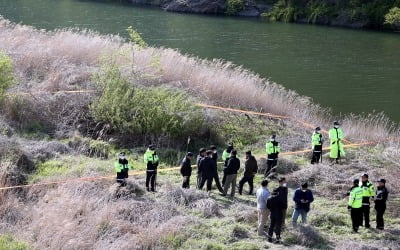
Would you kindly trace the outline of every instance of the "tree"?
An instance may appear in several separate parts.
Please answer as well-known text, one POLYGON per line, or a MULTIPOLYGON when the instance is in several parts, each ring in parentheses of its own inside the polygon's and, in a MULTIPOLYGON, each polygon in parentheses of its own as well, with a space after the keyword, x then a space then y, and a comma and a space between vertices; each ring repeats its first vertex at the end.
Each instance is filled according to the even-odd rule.
POLYGON ((13 69, 12 59, 4 53, 5 52, 0 51, 0 103, 4 97, 4 94, 8 88, 14 84, 15 80, 14 76, 13 69))
POLYGON ((400 8, 398 7, 394 7, 389 10, 389 11, 385 16, 385 24, 391 25, 394 29, 399 29, 400 31, 400 8))

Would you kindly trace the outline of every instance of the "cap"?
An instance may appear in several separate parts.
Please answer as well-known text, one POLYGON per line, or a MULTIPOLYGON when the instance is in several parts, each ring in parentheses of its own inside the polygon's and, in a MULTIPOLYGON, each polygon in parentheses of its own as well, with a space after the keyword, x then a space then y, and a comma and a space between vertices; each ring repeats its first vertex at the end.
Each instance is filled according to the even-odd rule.
POLYGON ((205 148, 200 148, 199 152, 202 153, 206 152, 208 150, 205 148))
POLYGON ((213 154, 213 151, 209 150, 208 151, 207 149, 206 154, 209 155, 213 154))
POLYGON ((186 155, 190 157, 194 156, 193 155, 193 153, 192 152, 188 152, 186 155))
POLYGON ((228 142, 227 145, 229 146, 233 146, 233 142, 228 142))
POLYGON ((248 151, 246 151, 245 154, 250 155, 252 154, 250 150, 248 151))
POLYGON ((211 145, 210 148, 212 150, 214 150, 218 148, 214 145, 211 145))
POLYGON ((381 179, 376 182, 379 182, 384 183, 385 185, 386 181, 385 179, 381 179))
POLYGON ((306 182, 302 184, 301 187, 304 188, 308 188, 308 183, 306 182))
POLYGON ((321 128, 320 127, 316 127, 315 130, 321 130, 321 128))
POLYGON ((155 149, 155 145, 154 144, 150 144, 148 147, 149 149, 154 150, 155 149))
POLYGON ((121 156, 125 156, 125 152, 120 152, 119 155, 121 156))
POLYGON ((274 134, 273 134, 269 137, 272 139, 276 139, 276 135, 274 134))
POLYGON ((334 125, 339 125, 341 124, 337 121, 334 121, 334 125))
POLYGON ((366 173, 362 175, 362 177, 369 178, 368 173, 367 175, 366 173))
POLYGON ((353 182, 354 184, 358 184, 359 183, 359 179, 354 179, 353 182))

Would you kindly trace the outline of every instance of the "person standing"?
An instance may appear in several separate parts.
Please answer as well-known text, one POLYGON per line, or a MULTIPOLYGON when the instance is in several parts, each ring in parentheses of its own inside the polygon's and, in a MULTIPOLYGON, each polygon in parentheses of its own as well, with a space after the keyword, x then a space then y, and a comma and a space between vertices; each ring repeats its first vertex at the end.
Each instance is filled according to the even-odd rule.
POLYGON ((308 223, 307 222, 307 215, 310 209, 310 205, 314 200, 314 198, 311 190, 308 189, 308 185, 307 183, 303 183, 300 188, 296 189, 296 190, 293 197, 293 201, 295 202, 295 206, 294 211, 292 218, 293 226, 296 226, 298 218, 301 214, 302 220, 302 224, 308 223))
POLYGON ((281 222, 282 228, 285 228, 285 222, 288 205, 288 190, 287 185, 286 178, 283 177, 279 179, 279 186, 277 189, 280 201, 281 201, 282 207, 282 224, 281 222))
POLYGON ((155 146, 150 144, 144 155, 144 162, 147 166, 146 173, 146 187, 147 191, 155 192, 157 171, 157 168, 159 164, 159 158, 155 150, 155 146))
POLYGON ((312 148, 313 152, 312 157, 311 164, 318 163, 323 160, 322 159, 321 157, 322 155, 323 141, 324 141, 321 133, 321 128, 316 126, 315 131, 312 135, 312 148))
POLYGON ((271 135, 270 140, 270 141, 266 143, 267 163, 267 168, 265 172, 265 177, 267 177, 272 173, 270 172, 275 172, 275 166, 277 166, 278 156, 280 152, 280 148, 279 144, 276 140, 276 135, 271 135))
POLYGON ((263 180, 261 183, 261 187, 257 190, 256 194, 257 200, 258 223, 257 232, 259 237, 260 236, 265 236, 264 227, 266 223, 269 214, 269 210, 267 208, 267 201, 270 195, 270 193, 268 189, 268 180, 263 180))
POLYGON ((375 199, 374 200, 375 204, 376 216, 376 228, 380 230, 384 230, 384 221, 383 216, 385 212, 386 208, 386 202, 388 198, 388 193, 389 193, 385 186, 386 182, 386 180, 381 178, 378 182, 375 199))
POLYGON ((201 182, 199 188, 200 189, 202 189, 204 187, 205 183, 207 183, 206 188, 208 192, 210 192, 212 188, 212 181, 214 176, 214 172, 216 167, 215 165, 216 165, 215 161, 212 158, 212 152, 213 151, 210 150, 206 151, 206 156, 205 158, 201 160, 200 165, 202 175, 201 182))
POLYGON ((276 238, 276 243, 279 243, 281 239, 282 213, 283 205, 281 199, 280 200, 278 189, 275 189, 270 196, 267 201, 267 207, 270 211, 270 225, 268 231, 268 240, 269 242, 273 242, 272 235, 273 237, 273 232, 275 232, 276 238))
POLYGON ((191 161, 193 154, 194 153, 188 152, 182 162, 180 171, 183 177, 183 181, 182 188, 189 188, 190 186, 190 177, 192 172, 191 161))
POLYGON ((329 130, 330 148, 330 157, 332 161, 332 165, 334 160, 337 163, 339 163, 340 158, 345 156, 345 153, 342 142, 344 138, 343 132, 340 126, 339 122, 335 121, 334 123, 334 127, 333 128, 329 130))
POLYGON ((229 142, 228 145, 228 147, 224 150, 222 155, 222 159, 224 162, 224 168, 223 172, 222 185, 224 185, 226 179, 225 170, 227 166, 228 161, 230 158, 231 152, 234 148, 234 146, 232 142, 229 142))
POLYGON ((128 172, 131 167, 130 166, 128 160, 127 160, 124 152, 121 152, 117 161, 115 162, 114 166, 117 176, 116 175, 116 180, 119 184, 120 182, 120 186, 126 186, 126 178, 128 178, 128 172))
POLYGON ((368 174, 363 174, 362 177, 362 182, 360 183, 360 187, 361 187, 363 191, 362 206, 362 211, 364 223, 365 228, 370 228, 370 200, 374 198, 375 194, 375 188, 373 184, 368 180, 368 174))
POLYGON ((214 145, 212 145, 211 144, 210 149, 212 152, 212 159, 214 160, 215 164, 214 175, 213 177, 216 185, 218 189, 221 193, 223 193, 223 189, 221 184, 220 181, 218 171, 218 154, 217 147, 214 145))
POLYGON ((201 148, 199 151, 196 162, 197 166, 197 186, 196 184, 197 189, 200 189, 200 185, 202 180, 202 170, 200 164, 202 160, 206 157, 206 151, 208 151, 204 148, 201 148))
POLYGON ((353 180, 353 186, 350 191, 349 201, 348 204, 348 208, 350 211, 353 231, 357 233, 359 228, 362 224, 362 196, 363 192, 362 188, 359 187, 359 181, 360 180, 357 179, 353 180))
POLYGON ((241 196, 242 194, 243 187, 246 182, 248 182, 249 186, 249 195, 253 195, 253 184, 254 178, 258 170, 258 166, 257 161, 253 155, 252 156, 251 151, 247 151, 245 154, 246 157, 244 174, 242 178, 239 183, 239 189, 238 191, 241 196))
POLYGON ((239 169, 240 169, 240 161, 237 157, 237 152, 236 150, 232 150, 230 159, 228 160, 227 167, 225 170, 226 179, 223 189, 224 187, 224 195, 226 195, 229 188, 231 185, 231 197, 234 197, 235 193, 236 185, 237 174, 239 169))

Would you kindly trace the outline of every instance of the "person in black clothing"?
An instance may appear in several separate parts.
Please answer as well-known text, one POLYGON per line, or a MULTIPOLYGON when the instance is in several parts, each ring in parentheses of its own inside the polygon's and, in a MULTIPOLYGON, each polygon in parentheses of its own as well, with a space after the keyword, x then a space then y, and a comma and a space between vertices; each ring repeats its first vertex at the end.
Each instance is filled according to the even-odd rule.
POLYGON ((192 172, 191 161, 193 154, 194 153, 188 152, 182 162, 180 171, 183 177, 183 181, 182 188, 189 188, 190 182, 190 177, 192 172))
POLYGON ((270 211, 270 225, 268 231, 268 241, 271 242, 273 241, 272 236, 273 236, 273 232, 275 232, 277 243, 279 243, 281 239, 281 235, 282 213, 283 205, 279 196, 279 192, 278 189, 275 189, 267 201, 267 207, 270 211))
POLYGON ((228 147, 224 150, 222 155, 222 159, 224 162, 224 168, 223 172, 224 172, 222 180, 222 185, 226 184, 225 183, 226 178, 225 171, 225 170, 227 166, 227 164, 230 158, 230 154, 233 149, 234 151, 234 147, 232 142, 229 142, 228 145, 228 147))
POLYGON ((204 148, 201 148, 199 151, 199 156, 198 154, 196 162, 197 166, 197 188, 200 189, 200 186, 202 178, 202 170, 200 164, 202 160, 206 157, 206 151, 208 151, 204 148))
POLYGON ((213 177, 217 187, 220 192, 223 193, 223 189, 219 179, 218 170, 218 156, 217 147, 215 145, 211 145, 210 148, 210 149, 212 152, 212 158, 215 162, 215 166, 216 166, 213 177))
POLYGON ((236 189, 236 182, 238 170, 240 169, 240 161, 237 157, 237 153, 236 149, 231 151, 231 156, 224 171, 225 177, 226 175, 226 179, 223 189, 224 187, 224 194, 222 195, 226 195, 229 188, 231 185, 231 197, 234 197, 236 189))
POLYGON ((384 221, 383 216, 385 212, 386 208, 386 202, 388 197, 388 193, 389 193, 385 186, 386 180, 381 178, 378 182, 375 199, 374 200, 375 204, 376 216, 376 228, 380 230, 384 230, 384 221))
POLYGON ((279 186, 277 189, 277 190, 279 194, 279 199, 281 200, 282 208, 282 228, 285 228, 285 221, 288 205, 288 191, 286 179, 283 177, 279 179, 279 186))
POLYGON ((216 165, 215 161, 212 158, 212 151, 210 150, 209 149, 206 153, 206 157, 202 160, 200 162, 200 166, 202 175, 201 182, 199 188, 200 189, 202 189, 205 183, 207 182, 207 190, 208 192, 211 191, 212 187, 212 181, 214 176, 214 172, 216 167, 215 165, 216 165))
POLYGON ((256 172, 257 174, 258 168, 257 161, 253 155, 252 156, 251 151, 247 151, 246 153, 246 157, 245 166, 244 175, 240 181, 239 184, 239 194, 242 195, 243 186, 247 181, 249 185, 249 195, 252 195, 253 193, 253 182, 256 172))

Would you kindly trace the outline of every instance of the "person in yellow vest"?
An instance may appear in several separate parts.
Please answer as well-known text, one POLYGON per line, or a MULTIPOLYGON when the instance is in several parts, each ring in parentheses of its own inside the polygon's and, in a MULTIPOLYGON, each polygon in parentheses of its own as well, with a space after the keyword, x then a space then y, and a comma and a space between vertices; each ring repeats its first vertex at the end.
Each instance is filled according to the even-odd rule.
POLYGON ((340 126, 339 122, 335 121, 334 123, 334 127, 333 128, 329 130, 330 148, 330 157, 332 161, 336 160, 336 163, 339 163, 340 158, 345 156, 345 152, 343 146, 343 142, 342 142, 344 138, 343 132, 340 126))
POLYGON ((222 159, 224 162, 224 166, 222 182, 222 187, 225 183, 226 179, 225 169, 227 168, 227 164, 229 160, 231 155, 231 151, 235 149, 234 148, 233 142, 228 142, 228 147, 223 151, 222 155, 222 159))
POLYGON ((270 140, 270 141, 266 143, 267 163, 267 167, 265 173, 264 172, 265 177, 267 177, 272 173, 270 172, 275 172, 275 169, 277 165, 278 157, 278 156, 280 152, 280 148, 279 144, 276 140, 276 135, 271 135, 270 140))
POLYGON ((128 178, 128 172, 131 167, 130 166, 128 160, 127 160, 124 152, 121 152, 117 161, 115 162, 114 166, 117 176, 116 175, 116 180, 119 184, 120 182, 120 186, 126 186, 126 178, 128 178))
POLYGON ((361 187, 359 187, 359 181, 360 180, 357 179, 353 180, 353 186, 350 191, 350 194, 348 204, 348 210, 350 210, 351 217, 352 223, 353 231, 357 233, 359 228, 362 224, 362 201, 363 191, 361 187))
POLYGON ((150 144, 144 155, 144 162, 147 166, 146 173, 146 187, 147 191, 155 192, 156 183, 157 169, 157 168, 159 164, 159 158, 155 150, 155 146, 150 144))
POLYGON ((322 157, 321 159, 322 153, 323 142, 324 140, 321 133, 321 129, 320 127, 316 127, 315 131, 312 135, 311 140, 312 138, 312 148, 313 152, 312 157, 311 164, 318 163, 319 163, 320 159, 322 163, 322 157))
POLYGON ((363 174, 362 177, 362 181, 360 184, 360 189, 361 187, 363 191, 362 204, 362 216, 361 223, 364 219, 364 224, 365 228, 370 228, 370 200, 374 200, 373 199, 375 195, 375 188, 373 184, 367 179, 369 178, 368 174, 363 174))

